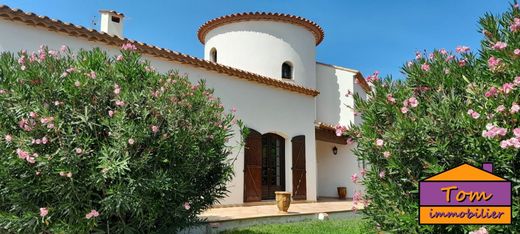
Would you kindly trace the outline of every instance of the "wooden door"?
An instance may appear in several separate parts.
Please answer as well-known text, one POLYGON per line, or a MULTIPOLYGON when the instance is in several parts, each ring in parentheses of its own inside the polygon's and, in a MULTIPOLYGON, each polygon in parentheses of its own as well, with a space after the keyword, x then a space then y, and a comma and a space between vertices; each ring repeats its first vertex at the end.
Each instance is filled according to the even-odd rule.
POLYGON ((245 157, 244 182, 244 202, 248 202, 261 201, 262 183, 262 135, 258 132, 252 129, 249 129, 249 135, 247 136, 244 153, 245 157))
POLYGON ((306 165, 305 156, 306 158, 305 149, 305 136, 303 135, 293 137, 292 142, 292 167, 293 189, 293 200, 306 200, 306 165))

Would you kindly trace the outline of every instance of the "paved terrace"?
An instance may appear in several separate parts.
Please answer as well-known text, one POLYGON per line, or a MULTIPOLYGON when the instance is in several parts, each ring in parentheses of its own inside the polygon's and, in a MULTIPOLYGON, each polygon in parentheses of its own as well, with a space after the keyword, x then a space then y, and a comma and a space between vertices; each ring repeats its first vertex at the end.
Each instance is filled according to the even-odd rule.
MULTIPOLYGON (((348 212, 353 210, 353 204, 351 200, 341 200, 329 199, 321 200, 321 199, 317 202, 301 202, 291 203, 288 213, 280 213, 278 210, 274 201, 270 202, 263 202, 250 204, 243 206, 212 208, 202 213, 199 217, 207 220, 208 223, 236 220, 251 219, 268 217, 289 216, 307 215, 311 214, 326 213, 348 212)), ((364 208, 360 203, 356 208, 361 209, 364 208)))

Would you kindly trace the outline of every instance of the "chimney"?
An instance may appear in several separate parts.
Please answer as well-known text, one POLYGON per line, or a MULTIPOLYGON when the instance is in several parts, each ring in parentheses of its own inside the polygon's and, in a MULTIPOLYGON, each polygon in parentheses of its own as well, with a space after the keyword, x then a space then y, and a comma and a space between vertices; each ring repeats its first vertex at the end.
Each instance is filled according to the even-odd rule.
POLYGON ((121 38, 123 38, 123 24, 124 14, 111 10, 100 10, 101 18, 100 31, 108 34, 117 36, 121 38))
POLYGON ((492 173, 493 169, 493 167, 492 163, 488 162, 482 164, 484 165, 482 166, 483 170, 488 171, 486 172, 492 173))

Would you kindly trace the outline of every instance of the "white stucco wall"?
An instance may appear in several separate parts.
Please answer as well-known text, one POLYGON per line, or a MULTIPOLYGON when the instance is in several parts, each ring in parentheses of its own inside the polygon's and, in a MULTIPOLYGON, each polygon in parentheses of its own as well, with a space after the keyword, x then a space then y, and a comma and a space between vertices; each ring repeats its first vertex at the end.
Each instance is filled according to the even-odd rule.
POLYGON ((303 27, 287 23, 271 21, 249 21, 245 22, 237 22, 223 25, 208 32, 206 36, 204 58, 210 60, 210 52, 213 47, 217 50, 218 57, 217 62, 226 65, 249 71, 269 77, 281 79, 281 67, 284 62, 289 61, 293 67, 293 80, 297 83, 309 88, 315 88, 316 83, 315 78, 316 72, 315 57, 316 59, 315 39, 314 35, 309 31, 303 27))
POLYGON ((318 172, 318 197, 338 197, 337 191, 337 187, 347 187, 347 197, 351 197, 356 190, 362 190, 362 185, 353 183, 351 177, 353 173, 357 173, 361 179, 359 173, 363 165, 357 159, 351 151, 355 146, 354 144, 348 145, 341 145, 320 141, 316 141, 317 162, 318 172), (337 155, 333 154, 332 150, 335 145, 338 149, 337 155))
POLYGON ((358 123, 354 119, 360 120, 354 116, 354 111, 347 106, 354 107, 354 100, 353 96, 345 96, 349 90, 353 93, 358 93, 363 97, 367 96, 359 84, 356 84, 355 79, 355 72, 346 70, 323 64, 318 63, 316 64, 317 80, 317 89, 320 90, 320 95, 316 97, 317 114, 317 120, 328 124, 338 124, 348 126, 352 123, 358 123))
MULTIPOLYGON (((209 87, 214 88, 216 96, 220 97, 226 109, 237 108, 237 116, 244 121, 246 125, 262 133, 273 132, 286 138, 286 191, 292 191, 291 156, 291 138, 298 135, 306 135, 307 189, 308 200, 316 200, 317 194, 317 176, 315 138, 314 131, 315 107, 315 101, 314 97, 231 77, 226 75, 190 66, 172 62, 161 58, 145 56, 161 73, 170 70, 177 70, 182 74, 188 74, 191 81, 195 82, 201 79, 205 79, 209 87)), ((25 48, 29 52, 38 49, 41 44, 47 44, 49 48, 59 49, 62 44, 68 45, 73 51, 81 48, 88 49, 99 47, 103 48, 113 55, 119 54, 119 47, 109 47, 105 44, 68 36, 62 33, 52 32, 42 28, 28 26, 24 24, 0 19, 0 51, 10 51, 15 52, 25 48)), ((222 204, 238 204, 243 202, 244 159, 242 150, 235 147, 234 152, 229 158, 235 157, 238 153, 238 159, 235 163, 235 176, 229 184, 230 196, 222 200, 222 204)), ((229 142, 234 143, 240 137, 236 136, 229 142)))

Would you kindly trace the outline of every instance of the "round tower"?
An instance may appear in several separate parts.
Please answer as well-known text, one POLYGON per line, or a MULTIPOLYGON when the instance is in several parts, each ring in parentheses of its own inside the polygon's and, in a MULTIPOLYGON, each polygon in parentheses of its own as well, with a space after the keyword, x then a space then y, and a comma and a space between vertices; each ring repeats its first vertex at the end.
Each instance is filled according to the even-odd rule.
POLYGON ((263 75, 269 77, 299 84, 309 88, 316 88, 316 46, 323 40, 324 32, 316 23, 301 17, 285 14, 254 12, 256 13, 244 13, 228 15, 211 20, 202 25, 198 31, 198 39, 205 45, 204 52, 204 58, 217 63, 263 75))

